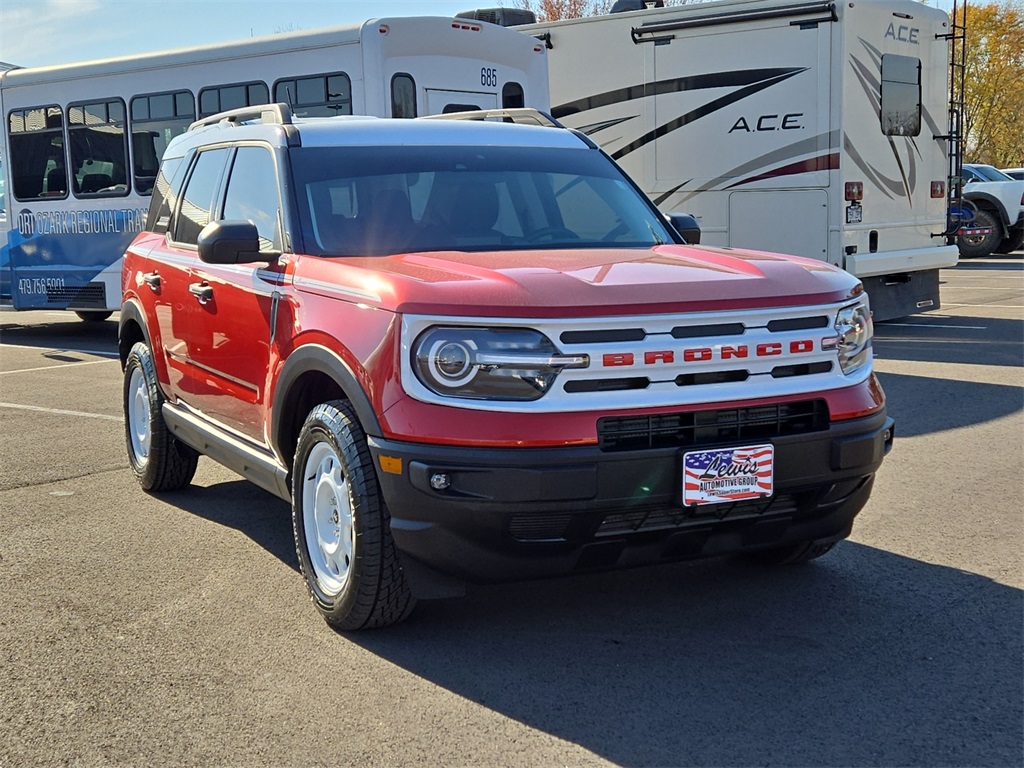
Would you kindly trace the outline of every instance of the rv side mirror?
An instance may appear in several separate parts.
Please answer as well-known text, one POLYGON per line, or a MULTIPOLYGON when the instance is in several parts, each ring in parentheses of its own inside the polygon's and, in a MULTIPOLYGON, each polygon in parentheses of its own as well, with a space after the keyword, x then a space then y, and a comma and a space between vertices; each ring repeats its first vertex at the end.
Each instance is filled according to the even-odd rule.
POLYGON ((261 254, 258 231, 255 225, 247 221, 217 221, 206 225, 198 236, 199 257, 204 262, 214 264, 226 264, 249 263, 269 260, 268 256, 261 254))
POLYGON ((695 217, 689 214, 673 212, 664 215, 666 219, 683 238, 687 244, 695 245, 700 243, 700 227, 695 217))

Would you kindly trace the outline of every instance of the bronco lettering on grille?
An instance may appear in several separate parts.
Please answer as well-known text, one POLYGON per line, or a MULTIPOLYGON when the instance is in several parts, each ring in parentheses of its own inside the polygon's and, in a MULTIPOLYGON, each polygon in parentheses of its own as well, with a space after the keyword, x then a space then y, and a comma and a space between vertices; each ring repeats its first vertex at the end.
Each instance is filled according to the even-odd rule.
MULTIPOLYGON (((751 355, 751 346, 743 344, 734 346, 698 347, 676 350, 664 350, 648 351, 643 354, 643 365, 673 364, 679 356, 683 362, 707 362, 715 360, 746 359, 751 355)), ((628 353, 610 353, 602 355, 602 366, 606 368, 614 367, 633 366, 638 356, 628 353)), ((783 344, 779 342, 760 343, 753 347, 753 357, 770 357, 782 355, 784 350, 783 344)), ((788 354, 796 355, 814 352, 815 346, 813 338, 788 342, 788 354)))

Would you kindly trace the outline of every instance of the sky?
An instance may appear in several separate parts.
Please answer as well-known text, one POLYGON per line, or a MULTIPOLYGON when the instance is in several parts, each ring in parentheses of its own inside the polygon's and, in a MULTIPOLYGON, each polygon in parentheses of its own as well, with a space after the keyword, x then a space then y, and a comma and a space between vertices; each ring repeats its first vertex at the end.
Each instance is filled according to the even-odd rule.
POLYGON ((475 8, 515 5, 511 0, 352 0, 0 0, 0 62, 27 67, 52 65, 210 43, 352 23, 385 16, 435 15, 446 16, 475 8))
MULTIPOLYGON (((77 0, 0 0, 0 62, 27 67, 52 65, 233 40, 255 36, 353 23, 384 16, 436 15, 447 16, 475 8, 517 5, 514 0, 77 0)), ((948 9, 953 0, 929 0, 928 4, 948 9)))

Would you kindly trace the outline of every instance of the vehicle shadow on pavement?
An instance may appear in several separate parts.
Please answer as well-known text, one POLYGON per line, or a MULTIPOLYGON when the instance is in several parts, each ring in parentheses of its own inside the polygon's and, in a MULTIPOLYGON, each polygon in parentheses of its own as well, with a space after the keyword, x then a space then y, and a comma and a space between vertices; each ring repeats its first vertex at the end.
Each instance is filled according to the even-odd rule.
POLYGON ((1016 386, 964 381, 891 373, 877 373, 885 392, 889 415, 895 419, 897 439, 928 434, 988 422, 1024 410, 1024 393, 1016 386), (929 408, 922 408, 921 403, 929 403, 929 408))
POLYGON ((160 496, 162 502, 209 521, 239 531, 295 571, 299 572, 291 524, 290 509, 286 502, 243 479, 235 481, 217 483, 204 487, 190 487, 160 496))
POLYGON ((68 320, 64 321, 58 318, 44 324, 23 325, 19 323, 17 314, 7 315, 0 325, 0 344, 11 344, 28 347, 47 348, 90 349, 103 354, 116 354, 118 349, 117 342, 118 324, 115 318, 99 322, 84 322, 75 317, 72 313, 68 313, 68 320))
POLYGON ((880 323, 875 325, 874 349, 876 357, 882 360, 895 360, 950 363, 974 365, 1021 366, 1024 362, 1024 346, 1020 343, 1024 335, 1024 321, 1014 319, 959 316, 952 319, 923 316, 913 316, 911 322, 921 325, 907 325, 880 323), (962 327, 942 328, 943 323, 962 327))
POLYGON ((808 566, 767 572, 724 559, 528 584, 473 588, 465 599, 421 604, 407 623, 381 631, 346 635, 349 640, 416 675, 495 712, 582 747, 617 764, 633 766, 734 765, 1018 765, 1022 752, 1022 591, 983 577, 845 541, 829 557, 808 566))
POLYGON ((992 254, 981 259, 967 259, 961 258, 954 269, 958 271, 985 271, 989 270, 1012 271, 1024 271, 1024 263, 1021 258, 1022 252, 1018 251, 1010 254, 992 254))

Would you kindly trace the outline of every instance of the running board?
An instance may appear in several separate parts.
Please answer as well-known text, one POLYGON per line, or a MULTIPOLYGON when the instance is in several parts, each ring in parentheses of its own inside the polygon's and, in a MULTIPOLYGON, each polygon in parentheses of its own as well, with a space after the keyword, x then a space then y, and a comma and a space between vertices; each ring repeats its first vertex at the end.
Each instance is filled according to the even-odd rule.
POLYGON ((243 440, 222 430, 182 408, 169 403, 164 403, 162 413, 167 426, 175 438, 242 476, 262 488, 287 501, 291 499, 287 470, 278 463, 275 458, 243 440))

